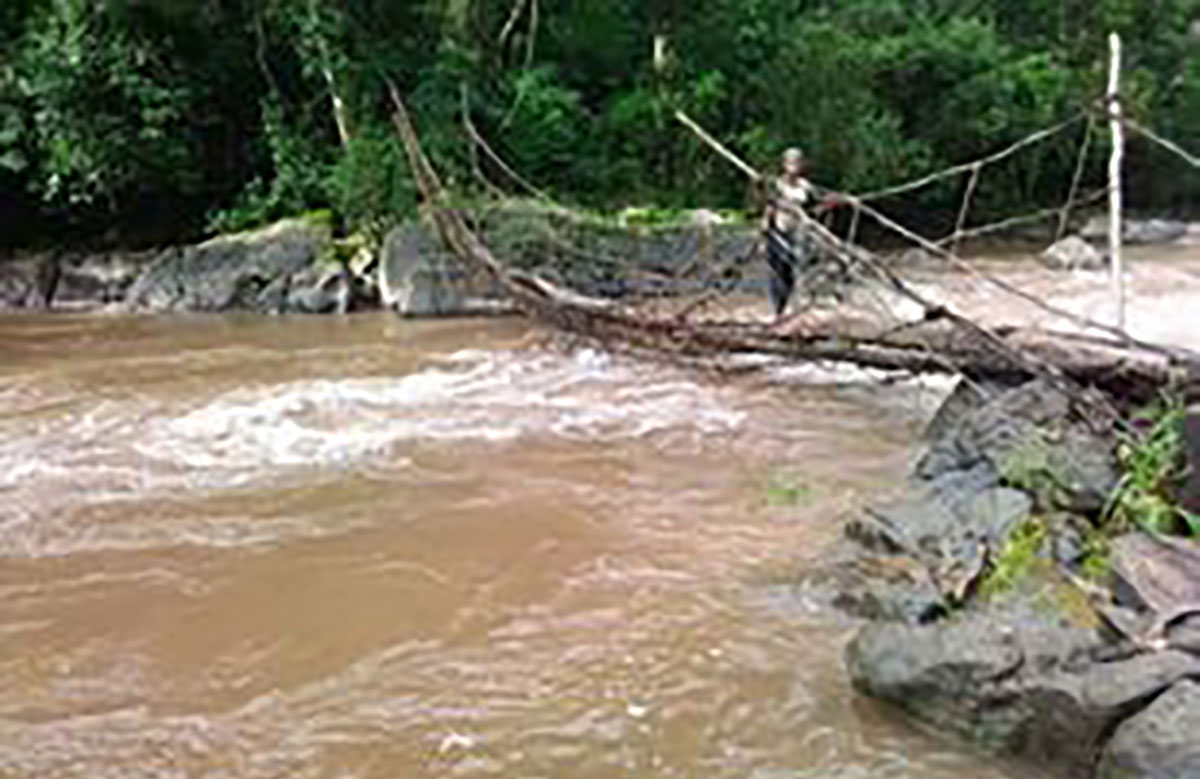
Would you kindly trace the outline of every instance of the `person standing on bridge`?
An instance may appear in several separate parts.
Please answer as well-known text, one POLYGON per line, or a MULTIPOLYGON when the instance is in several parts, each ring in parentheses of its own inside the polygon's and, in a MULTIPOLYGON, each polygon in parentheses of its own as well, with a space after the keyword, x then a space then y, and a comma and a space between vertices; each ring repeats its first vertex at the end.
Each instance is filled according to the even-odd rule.
POLYGON ((813 186, 805 176, 805 159, 801 150, 793 147, 783 153, 781 174, 773 181, 764 216, 764 229, 767 247, 767 261, 770 269, 769 296, 776 322, 783 317, 795 287, 797 272, 803 273, 809 270, 816 259, 816 253, 803 225, 805 208, 814 193, 813 186))

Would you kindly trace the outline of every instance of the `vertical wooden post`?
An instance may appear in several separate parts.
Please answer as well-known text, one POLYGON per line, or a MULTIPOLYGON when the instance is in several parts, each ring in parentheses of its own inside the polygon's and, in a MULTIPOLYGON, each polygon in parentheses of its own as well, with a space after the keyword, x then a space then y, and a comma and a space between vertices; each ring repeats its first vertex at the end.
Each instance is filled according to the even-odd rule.
POLYGON ((1109 169, 1110 211, 1110 232, 1109 236, 1114 304, 1116 308, 1116 326, 1123 329, 1125 325, 1125 295, 1124 272, 1121 252, 1122 246, 1122 164, 1124 149, 1124 131, 1120 98, 1121 40, 1115 32, 1110 37, 1111 61, 1107 100, 1112 136, 1112 153, 1109 169))

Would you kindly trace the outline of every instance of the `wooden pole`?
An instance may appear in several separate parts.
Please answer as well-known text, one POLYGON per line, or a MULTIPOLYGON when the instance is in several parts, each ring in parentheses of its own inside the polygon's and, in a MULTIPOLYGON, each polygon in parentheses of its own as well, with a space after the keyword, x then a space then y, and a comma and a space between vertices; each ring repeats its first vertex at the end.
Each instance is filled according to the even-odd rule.
POLYGON ((1124 130, 1119 90, 1121 61, 1121 39, 1115 32, 1110 37, 1111 61, 1107 98, 1112 137, 1112 152, 1109 169, 1110 205, 1110 231, 1109 236, 1113 292, 1116 311, 1116 328, 1125 328, 1125 295, 1124 272, 1121 250, 1122 246, 1122 162, 1124 150, 1124 130))

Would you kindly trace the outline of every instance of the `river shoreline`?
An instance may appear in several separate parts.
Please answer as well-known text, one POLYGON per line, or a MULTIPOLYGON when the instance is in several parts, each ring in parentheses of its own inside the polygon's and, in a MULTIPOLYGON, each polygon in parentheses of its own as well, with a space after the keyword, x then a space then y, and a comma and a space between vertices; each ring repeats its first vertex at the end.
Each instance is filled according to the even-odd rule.
POLYGON ((1040 380, 1009 387, 963 381, 934 417, 904 500, 867 509, 845 527, 849 556, 831 576, 842 580, 833 594, 834 604, 871 621, 847 645, 845 661, 852 683, 860 692, 899 707, 910 716, 998 754, 1053 768, 1074 779, 1122 779, 1196 776, 1200 771, 1200 751, 1194 739, 1194 724, 1200 720, 1200 644, 1187 615, 1153 632, 1157 604, 1147 602, 1142 568, 1172 574, 1184 592, 1199 586, 1189 556, 1200 554, 1189 541, 1156 541, 1136 528, 1112 539, 1094 583, 1084 579, 1094 562, 1097 529, 1121 480, 1115 435, 1080 421, 1068 397, 1040 380))
MULTIPOLYGON (((361 236, 336 239, 320 214, 285 220, 256 230, 219 236, 200 243, 141 250, 86 251, 67 248, 22 253, 0 258, 0 309, 53 311, 110 310, 133 312, 222 312, 330 314, 387 309, 408 317, 513 314, 514 309, 491 281, 467 272, 426 226, 410 221, 393 228, 376 247, 361 236)), ((640 299, 708 294, 717 282, 725 293, 735 291, 765 297, 766 281, 756 227, 697 211, 664 225, 626 225, 619 220, 587 219, 556 211, 516 205, 475 214, 472 218, 482 240, 513 269, 536 273, 581 294, 603 299, 640 299), (703 279, 695 271, 700 266, 737 271, 731 278, 703 279)), ((1087 277, 1104 268, 1103 252, 1093 247, 1100 234, 1092 223, 1083 224, 1064 260, 1053 249, 1040 253, 1053 238, 1039 231, 960 247, 975 262, 1007 274, 1028 259, 1041 273, 1032 283, 1059 288, 1087 277)), ((1200 239, 1200 226, 1152 219, 1130 224, 1129 263, 1139 263, 1143 257, 1191 257, 1200 239)), ((965 314, 986 319, 992 301, 972 301, 968 278, 956 282, 944 264, 921 249, 878 247, 881 257, 917 278, 925 276, 955 295, 965 295, 965 314)), ((1019 311, 1022 322, 1036 318, 1037 311, 1019 311)))

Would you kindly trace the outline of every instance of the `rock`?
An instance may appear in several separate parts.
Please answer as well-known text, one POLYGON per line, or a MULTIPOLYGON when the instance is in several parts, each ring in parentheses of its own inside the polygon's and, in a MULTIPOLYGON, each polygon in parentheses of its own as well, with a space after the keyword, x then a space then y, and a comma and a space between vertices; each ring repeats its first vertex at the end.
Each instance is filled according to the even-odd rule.
POLYGON ((708 229, 720 225, 725 224, 728 220, 716 212, 705 208, 700 208, 692 211, 690 215, 690 220, 691 224, 700 229, 708 229))
POLYGON ((848 523, 846 534, 870 549, 909 555, 925 565, 940 593, 952 602, 961 602, 983 573, 988 555, 1002 548, 1010 535, 1028 519, 1033 505, 1029 497, 1019 490, 983 485, 981 471, 966 474, 948 474, 907 499, 888 506, 869 510, 866 515, 848 523))
POLYGON ((138 278, 159 255, 158 251, 116 252, 68 255, 61 261, 61 275, 53 301, 54 306, 81 307, 116 303, 124 300, 129 290, 138 278))
POLYGON ((353 302, 353 286, 350 274, 345 269, 312 267, 290 277, 284 305, 284 310, 305 313, 323 314, 328 313, 347 313, 351 310, 353 302))
POLYGON ((1183 482, 1179 490, 1179 500, 1182 507, 1192 513, 1200 515, 1200 404, 1193 404, 1187 410, 1184 425, 1184 448, 1187 465, 1183 482))
POLYGON ((1097 774, 1100 779, 1193 779, 1200 776, 1200 697, 1200 685, 1192 681, 1180 681, 1155 700, 1143 711, 1120 724, 1104 752, 1097 774))
POLYGON ((856 554, 808 572, 797 586, 807 601, 820 603, 860 618, 922 624, 933 620, 947 613, 947 604, 922 563, 906 555, 865 556, 856 554))
POLYGON ((1188 224, 1182 221, 1153 219, 1142 222, 1136 221, 1127 223, 1123 229, 1124 240, 1131 244, 1140 245, 1153 245, 1173 243, 1185 236, 1188 230, 1188 224))
POLYGON ((508 313, 512 306, 502 298, 492 282, 468 274, 454 256, 442 248, 423 226, 410 222, 393 229, 385 239, 378 271, 378 285, 382 304, 405 316, 439 316, 508 313))
POLYGON ((1119 480, 1112 440, 1071 418, 1069 398, 1043 381, 1032 381, 1002 393, 961 417, 958 424, 948 428, 942 436, 932 441, 917 464, 914 475, 920 480, 933 480, 945 474, 983 468, 996 483, 1004 483, 1026 491, 1054 507, 1083 513, 1101 511, 1119 480))
POLYGON ((291 277, 306 271, 318 261, 329 238, 328 230, 303 220, 286 220, 264 229, 216 238, 196 246, 164 251, 129 290, 126 302, 132 309, 159 311, 181 310, 196 311, 220 311, 242 309, 267 313, 287 310, 287 296, 280 291, 289 287, 291 277))
POLYGON ((758 283, 745 278, 744 269, 757 244, 758 234, 752 226, 718 222, 698 212, 696 219, 674 225, 619 227, 611 224, 548 209, 511 208, 489 212, 481 222, 481 230, 491 250, 514 268, 537 271, 575 292, 594 297, 618 298, 633 295, 672 295, 697 293, 714 287, 747 289, 758 283))
POLYGON ((1103 269, 1107 264, 1107 257, 1081 238, 1076 236, 1069 236, 1057 242, 1044 251, 1040 257, 1043 264, 1050 268, 1058 270, 1094 270, 1103 269))
POLYGON ((991 380, 970 379, 963 377, 957 382, 950 393, 937 408, 933 417, 922 432, 922 440, 931 443, 939 441, 952 434, 960 422, 984 404, 994 399, 1003 392, 1013 388, 1014 384, 1007 384, 991 380))
POLYGON ((1083 561, 1087 554, 1087 538, 1092 529, 1088 521, 1076 515, 1067 513, 1054 513, 1044 516, 1044 522, 1049 533, 1050 550, 1053 559, 1073 570, 1083 561))
POLYGON ((1152 536, 1137 531, 1112 540, 1110 544, 1113 586, 1118 599, 1123 604, 1149 614, 1137 631, 1154 640, 1171 638, 1166 630, 1175 621, 1190 613, 1200 612, 1200 546, 1188 539, 1152 536))
POLYGON ((894 257, 893 262, 897 265, 908 268, 931 268, 939 266, 943 262, 926 250, 918 247, 912 247, 902 252, 894 257))
MULTIPOLYGON (((1180 221, 1159 219, 1140 220, 1127 219, 1122 221, 1122 241, 1132 245, 1154 245, 1172 243, 1185 236, 1188 231, 1188 224, 1180 221)), ((1092 241, 1108 241, 1109 229, 1110 222, 1107 216, 1097 216, 1088 220, 1080 232, 1082 238, 1092 241)))
POLYGON ((846 662, 853 684, 860 691, 903 708, 921 720, 960 735, 991 750, 1062 768, 1069 776, 1089 777, 1105 738, 1119 722, 1182 679, 1200 673, 1200 660, 1181 652, 1167 651, 1133 656, 1113 662, 1097 662, 1104 648, 1094 631, 1015 619, 1010 613, 970 613, 957 620, 920 626, 876 622, 863 629, 847 647, 846 662))
POLYGON ((37 287, 38 265, 37 258, 29 259, 7 259, 0 263, 0 307, 15 308, 24 307, 33 294, 37 287))

